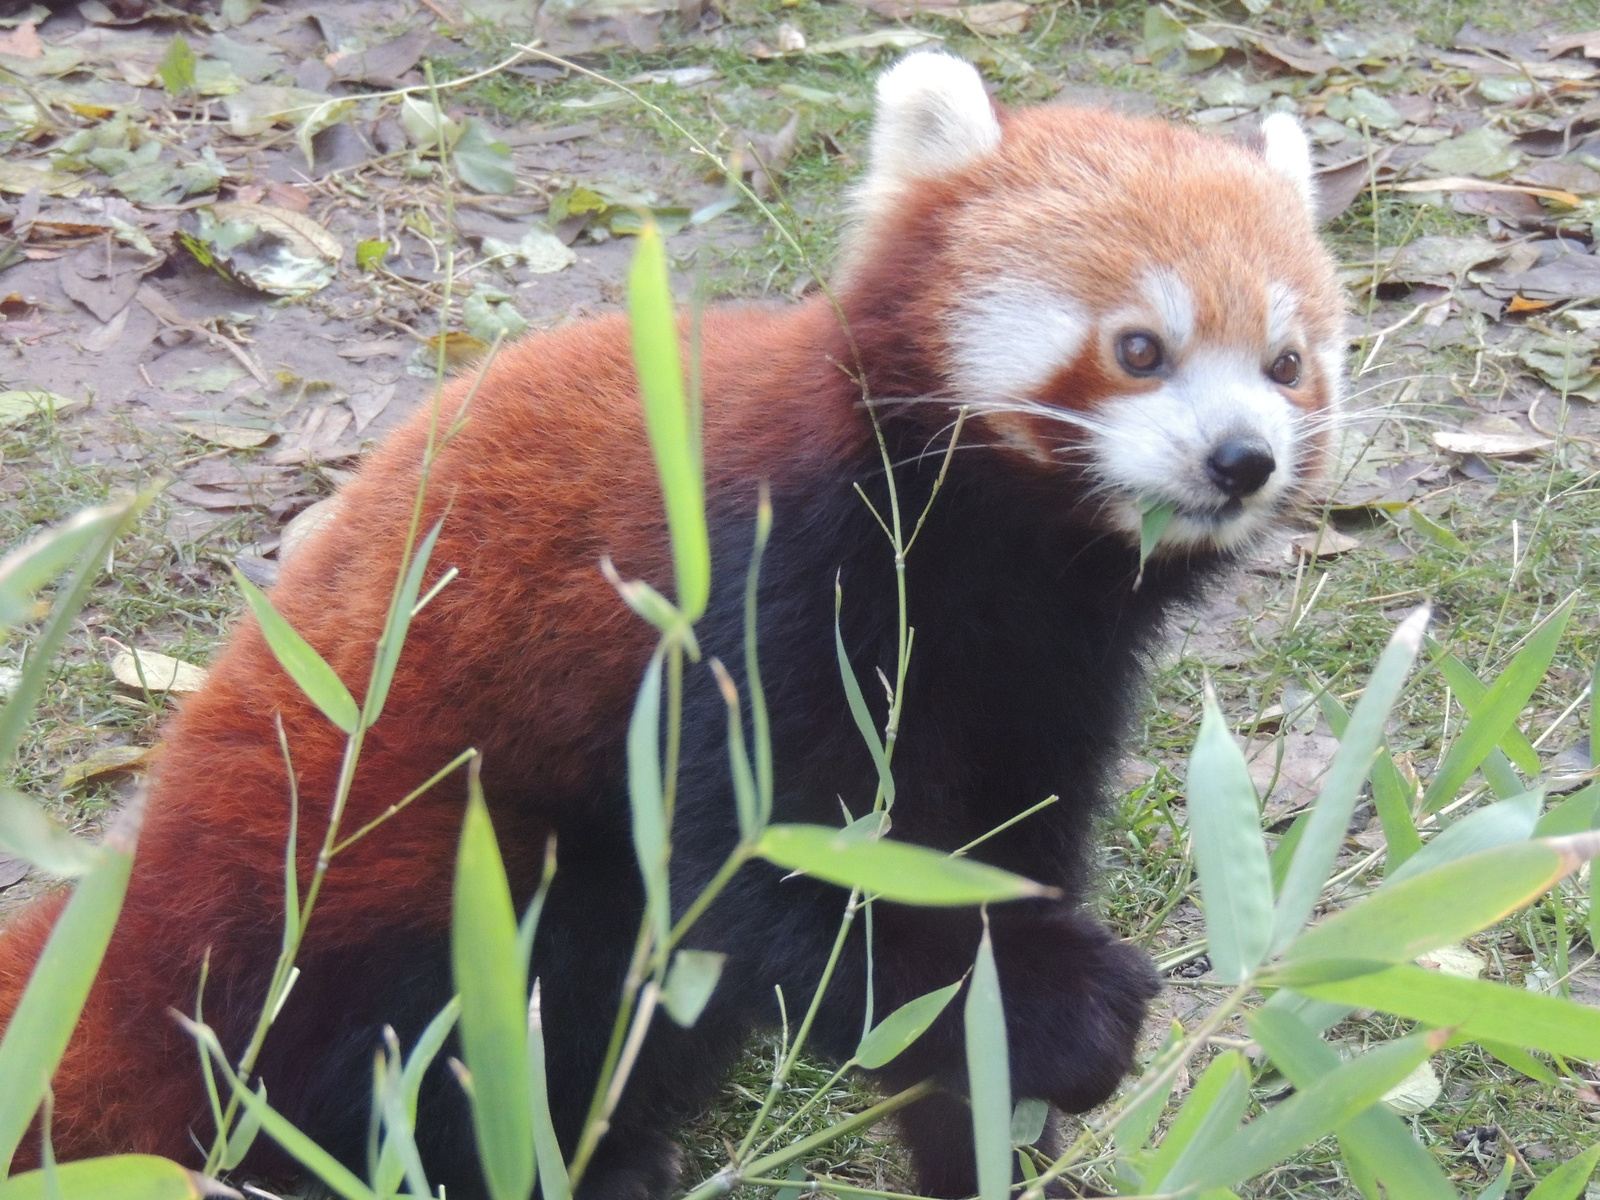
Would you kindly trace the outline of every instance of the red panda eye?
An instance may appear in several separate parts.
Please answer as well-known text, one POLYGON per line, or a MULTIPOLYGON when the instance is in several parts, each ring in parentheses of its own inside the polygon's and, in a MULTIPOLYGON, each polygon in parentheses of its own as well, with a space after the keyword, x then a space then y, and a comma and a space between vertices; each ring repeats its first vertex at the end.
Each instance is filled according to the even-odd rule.
POLYGON ((1165 364, 1165 356, 1161 342, 1155 335, 1145 332, 1132 332, 1122 335, 1117 344, 1117 357, 1120 364, 1128 373, 1137 376, 1147 376, 1157 373, 1165 364))
POLYGON ((1294 387, 1299 383, 1301 372, 1301 360, 1299 354, 1291 351, 1280 355, 1272 364, 1268 371, 1269 377, 1276 383, 1285 387, 1294 387))

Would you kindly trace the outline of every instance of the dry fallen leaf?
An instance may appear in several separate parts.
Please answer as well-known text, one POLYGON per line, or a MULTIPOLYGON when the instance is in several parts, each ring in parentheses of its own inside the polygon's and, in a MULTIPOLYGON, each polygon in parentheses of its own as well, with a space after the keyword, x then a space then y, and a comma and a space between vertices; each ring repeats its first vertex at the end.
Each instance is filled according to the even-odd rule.
POLYGON ((1514 457, 1549 450, 1554 446, 1553 440, 1534 433, 1460 430, 1456 431, 1437 431, 1432 435, 1435 444, 1447 452, 1465 455, 1475 454, 1486 457, 1514 457))
POLYGON ((1437 948, 1419 957, 1416 961, 1419 966, 1445 974, 1466 978, 1477 978, 1481 976, 1485 967, 1485 959, 1458 943, 1437 948))
POLYGON ((1442 1093, 1442 1084, 1430 1062, 1424 1061, 1396 1085, 1383 1094, 1381 1101, 1394 1113, 1404 1116, 1416 1115, 1430 1108, 1439 1098, 1442 1093))
MULTIPOLYGON (((154 754, 154 747, 124 746, 107 746, 98 749, 85 758, 66 767, 61 774, 60 785, 63 789, 70 789, 94 777, 132 770, 147 765, 154 754)), ((141 659, 148 659, 147 655, 141 654, 141 659)))
POLYGON ((157 692, 190 693, 200 690, 206 680, 205 669, 157 652, 127 649, 116 653, 111 662, 112 673, 120 684, 135 690, 157 692))
POLYGON ((1291 541, 1291 554, 1310 559, 1318 559, 1335 557, 1359 547, 1361 543, 1359 539, 1330 528, 1324 528, 1299 535, 1291 541))
POLYGON ((336 495, 318 501, 302 511, 289 521, 281 533, 278 555, 280 563, 286 563, 313 533, 338 516, 340 501, 336 495))
POLYGON ((9 33, 0 34, 0 54, 13 56, 26 59, 36 59, 42 56, 43 49, 35 29, 35 22, 27 19, 9 33))

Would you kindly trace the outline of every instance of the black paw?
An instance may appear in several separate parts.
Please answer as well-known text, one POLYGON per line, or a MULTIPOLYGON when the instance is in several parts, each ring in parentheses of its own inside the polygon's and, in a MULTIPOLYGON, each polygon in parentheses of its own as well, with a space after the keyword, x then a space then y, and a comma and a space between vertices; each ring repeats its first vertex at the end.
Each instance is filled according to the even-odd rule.
POLYGON ((605 1138, 575 1192, 575 1200, 660 1200, 672 1192, 677 1184, 683 1164, 683 1152, 670 1138, 658 1132, 631 1131, 614 1129, 605 1138))

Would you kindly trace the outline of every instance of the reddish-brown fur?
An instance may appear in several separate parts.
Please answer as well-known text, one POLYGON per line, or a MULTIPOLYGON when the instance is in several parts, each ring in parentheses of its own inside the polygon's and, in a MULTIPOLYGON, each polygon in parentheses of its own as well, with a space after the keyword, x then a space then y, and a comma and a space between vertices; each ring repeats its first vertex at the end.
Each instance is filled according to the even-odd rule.
MULTIPOLYGON (((1340 317, 1330 274, 1291 186, 1244 150, 1164 127, 1057 109, 1008 115, 1005 153, 924 185, 897 211, 869 222, 840 290, 849 336, 824 298, 789 309, 713 310, 702 324, 706 455, 712 506, 749 513, 761 479, 790 494, 873 449, 873 432, 860 397, 924 397, 944 389, 949 304, 970 271, 1007 264, 1095 284, 1094 302, 1114 308, 1151 264, 1175 267, 1195 291, 1202 336, 1225 345, 1264 323, 1265 281, 1286 278, 1304 300, 1312 338, 1327 338, 1340 317), (1237 252, 1218 269, 1218 244, 1237 252)), ((469 745, 483 752, 485 789, 540 796, 542 804, 494 813, 513 879, 536 879, 547 831, 606 796, 652 632, 620 604, 596 566, 607 555, 622 574, 671 588, 656 474, 642 431, 625 321, 613 316, 533 338, 503 352, 471 404, 467 423, 440 457, 429 489, 427 524, 449 509, 429 572, 461 572, 414 622, 384 716, 368 737, 343 828, 367 822, 469 745)), ((64 1158, 132 1149, 193 1161, 191 1135, 210 1136, 193 1043, 165 1013, 193 1008, 202 959, 211 954, 207 1017, 252 1018, 263 997, 227 981, 256 981, 278 952, 288 794, 273 716, 282 716, 301 796, 300 876, 310 876, 346 739, 311 708, 245 619, 200 692, 171 720, 154 777, 133 882, 111 950, 55 1083, 55 1151, 64 1158)), ((370 458, 329 523, 285 568, 273 602, 359 696, 382 625, 417 483, 428 418, 423 413, 370 458)), ((308 934, 309 951, 383 943, 385 933, 445 936, 463 790, 452 779, 336 859, 308 934)), ((0 942, 0 1018, 8 1018, 61 902, 49 898, 13 919, 0 942)), ((1040 398, 1069 407, 1133 391, 1098 343, 1058 374, 1040 398)), ((1070 506, 1075 480, 1016 454, 1011 467, 1057 489, 1050 503, 1070 506)), ((899 419, 935 431, 950 419, 944 406, 909 406, 899 419)), ((1300 403, 1323 405, 1330 387, 1311 361, 1300 403)), ((467 393, 458 382, 440 403, 447 422, 467 393)))

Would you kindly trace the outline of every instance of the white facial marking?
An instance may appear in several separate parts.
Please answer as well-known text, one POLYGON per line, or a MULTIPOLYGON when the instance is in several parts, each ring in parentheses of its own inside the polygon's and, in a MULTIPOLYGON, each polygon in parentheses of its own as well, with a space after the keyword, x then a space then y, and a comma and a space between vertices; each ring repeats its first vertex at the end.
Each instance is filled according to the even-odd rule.
POLYGON ((1298 311, 1298 304, 1290 287, 1282 283, 1274 283, 1268 286, 1267 326, 1265 344, 1270 355, 1288 348, 1288 343, 1294 330, 1298 311))
POLYGON ((1141 294, 1157 319, 1157 328, 1153 331, 1160 335, 1174 353, 1180 353, 1193 337, 1195 321, 1195 306, 1192 294, 1186 284, 1174 273, 1168 270, 1154 270, 1145 275, 1141 282, 1141 294))
POLYGON ((1025 400, 1079 355, 1090 330, 1087 313, 1067 299, 1029 284, 1001 284, 967 301, 954 315, 949 342, 951 349, 951 378, 960 397, 976 401, 1025 400))
POLYGON ((1315 352, 1321 366, 1326 389, 1328 410, 1333 413, 1339 413, 1343 409, 1345 377, 1344 372, 1345 348, 1341 342, 1331 342, 1317 348, 1315 352))
POLYGON ((868 218, 887 209, 914 181, 943 176, 997 149, 1002 139, 998 119, 978 73, 971 64, 943 53, 922 51, 908 55, 877 79, 878 110, 870 144, 870 168, 858 191, 859 207, 868 218))
POLYGON ((1156 391, 1109 399, 1098 407, 1091 444, 1096 473, 1121 496, 1114 504, 1114 520, 1136 538, 1140 527, 1139 498, 1150 497, 1176 504, 1177 512, 1162 538, 1162 548, 1207 545, 1225 549, 1248 540, 1270 522, 1283 495, 1293 483, 1300 412, 1265 377, 1259 359, 1241 351, 1199 350, 1187 357, 1156 391), (1235 500, 1223 491, 1208 473, 1207 460, 1222 443, 1231 440, 1254 442, 1270 451, 1276 466, 1256 491, 1235 500))
POLYGON ((1315 217, 1315 201, 1309 144, 1297 119, 1289 113, 1278 112, 1270 115, 1262 122, 1260 129, 1264 142, 1264 157, 1268 166, 1289 180, 1300 194, 1306 210, 1315 217))

